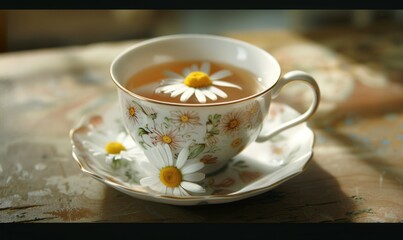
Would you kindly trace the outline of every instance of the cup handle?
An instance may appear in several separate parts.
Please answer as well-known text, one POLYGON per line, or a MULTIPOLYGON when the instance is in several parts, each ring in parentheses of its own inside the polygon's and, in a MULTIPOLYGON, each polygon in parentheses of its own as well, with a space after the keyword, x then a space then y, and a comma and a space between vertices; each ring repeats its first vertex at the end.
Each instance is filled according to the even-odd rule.
POLYGON ((282 124, 274 129, 268 133, 263 134, 261 133, 256 140, 256 142, 262 142, 266 141, 275 135, 286 129, 290 128, 303 122, 309 119, 316 111, 319 104, 320 98, 320 91, 317 83, 313 77, 306 73, 302 71, 294 70, 296 71, 291 71, 286 73, 277 83, 272 90, 271 95, 272 99, 276 98, 279 94, 282 88, 287 84, 294 81, 301 81, 307 84, 312 89, 314 93, 314 97, 311 105, 308 110, 301 115, 294 119, 288 121, 282 124))

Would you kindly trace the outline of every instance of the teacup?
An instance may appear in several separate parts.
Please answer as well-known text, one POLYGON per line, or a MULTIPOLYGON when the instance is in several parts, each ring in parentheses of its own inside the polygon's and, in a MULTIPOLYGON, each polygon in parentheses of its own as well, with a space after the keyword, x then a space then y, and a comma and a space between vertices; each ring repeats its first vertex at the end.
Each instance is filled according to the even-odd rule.
POLYGON ((135 44, 117 56, 112 63, 110 70, 111 76, 117 87, 123 123, 127 131, 137 144, 145 151, 160 143, 168 144, 173 154, 177 156, 183 148, 187 147, 189 151, 189 159, 197 159, 205 164, 201 172, 207 174, 212 173, 222 168, 232 158, 238 154, 249 145, 255 141, 266 141, 278 133, 308 120, 315 112, 318 106, 320 98, 320 92, 317 84, 313 77, 303 71, 291 71, 281 76, 281 69, 276 59, 268 52, 249 43, 234 39, 220 36, 201 34, 178 34, 158 37, 135 44), (175 103, 155 99, 134 93, 125 87, 128 79, 136 73, 148 67, 171 61, 183 61, 197 59, 223 63, 247 70, 257 76, 262 89, 248 96, 228 101, 218 102, 192 103, 183 102, 175 103), (268 116, 271 100, 277 96, 285 84, 295 81, 300 81, 308 85, 312 90, 314 96, 310 108, 298 117, 276 127, 264 126, 265 132, 262 132, 264 120, 268 116))

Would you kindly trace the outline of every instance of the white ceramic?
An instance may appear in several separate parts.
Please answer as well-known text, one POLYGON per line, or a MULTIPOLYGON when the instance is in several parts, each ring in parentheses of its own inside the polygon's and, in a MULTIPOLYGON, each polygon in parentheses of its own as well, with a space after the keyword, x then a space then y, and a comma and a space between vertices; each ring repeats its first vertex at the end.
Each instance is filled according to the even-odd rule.
MULTIPOLYGON (((208 175, 200 184, 206 189, 206 193, 189 196, 183 196, 163 195, 139 184, 139 179, 143 176, 139 165, 141 161, 147 161, 145 156, 141 155, 134 161, 115 169, 106 163, 105 156, 94 156, 82 143, 89 138, 90 133, 113 130, 119 132, 126 132, 120 117, 118 105, 114 105, 100 114, 86 116, 69 132, 73 149, 73 155, 83 172, 108 185, 124 193, 137 198, 157 202, 176 205, 187 205, 214 204, 231 202, 251 197, 266 192, 302 172, 313 155, 314 132, 304 123, 299 124, 292 128, 285 130, 269 140, 260 143, 254 142, 249 145, 238 155, 230 159, 228 165, 216 173, 208 175)), ((268 116, 264 121, 264 126, 276 127, 300 115, 297 111, 286 105, 278 103, 272 103, 268 116)))
POLYGON ((205 166, 201 171, 207 174, 214 172, 226 165, 229 160, 256 141, 265 141, 282 131, 305 121, 313 115, 319 104, 320 94, 316 81, 307 73, 300 71, 291 71, 280 77, 281 70, 279 64, 273 56, 264 50, 245 42, 229 38, 219 36, 195 34, 181 34, 159 37, 141 42, 131 47, 117 56, 111 65, 111 76, 117 87, 123 122, 126 129, 141 148, 145 150, 160 142, 169 144, 173 154, 177 154, 186 146, 190 145, 190 158, 197 159, 204 162, 205 166), (208 102, 204 104, 174 103, 157 101, 133 93, 124 88, 126 80, 141 69, 157 64, 177 60, 193 60, 195 59, 214 62, 220 62, 247 69, 259 78, 260 83, 264 86, 264 90, 248 97, 228 102, 220 103, 208 102), (284 85, 294 81, 300 81, 310 86, 314 93, 313 101, 309 109, 303 114, 286 122, 280 126, 269 125, 263 126, 264 117, 268 112, 272 98, 276 97, 284 85), (193 117, 193 124, 184 125, 180 116, 193 117), (216 160, 212 161, 204 161, 208 158, 216 160))

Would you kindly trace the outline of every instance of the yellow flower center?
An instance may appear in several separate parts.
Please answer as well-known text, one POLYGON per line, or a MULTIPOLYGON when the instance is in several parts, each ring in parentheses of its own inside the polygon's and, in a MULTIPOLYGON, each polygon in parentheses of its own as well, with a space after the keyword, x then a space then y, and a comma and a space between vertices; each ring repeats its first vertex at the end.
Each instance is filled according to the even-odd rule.
POLYGON ((135 116, 136 112, 135 108, 134 107, 130 107, 129 110, 129 115, 131 116, 135 116))
POLYGON ((208 75, 203 72, 192 72, 185 78, 184 83, 184 84, 190 87, 197 88, 201 88, 209 86, 213 83, 212 82, 208 75))
POLYGON ((235 139, 233 142, 232 140, 231 146, 234 148, 238 147, 238 146, 243 142, 241 138, 239 138, 235 139))
POLYGON ((173 188, 179 186, 182 181, 182 174, 179 169, 173 166, 169 166, 162 168, 160 171, 160 179, 161 181, 165 186, 173 188))
POLYGON ((282 154, 283 150, 281 147, 274 147, 273 150, 274 153, 278 155, 282 154))
POLYGON ((232 129, 238 126, 239 124, 238 120, 234 119, 230 121, 228 125, 229 128, 232 129))
POLYGON ((118 154, 122 151, 127 149, 120 143, 118 142, 110 142, 105 145, 105 151, 110 154, 118 154))
POLYGON ((184 122, 185 123, 189 121, 189 117, 186 115, 182 115, 180 118, 181 122, 184 122))
POLYGON ((168 144, 170 144, 172 142, 172 138, 166 135, 165 134, 162 138, 162 141, 168 144))

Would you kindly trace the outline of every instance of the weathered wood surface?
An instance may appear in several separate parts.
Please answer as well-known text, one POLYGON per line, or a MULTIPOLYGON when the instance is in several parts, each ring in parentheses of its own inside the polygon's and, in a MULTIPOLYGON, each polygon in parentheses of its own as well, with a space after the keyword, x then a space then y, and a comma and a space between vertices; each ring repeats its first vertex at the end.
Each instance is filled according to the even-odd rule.
MULTIPOLYGON (((149 202, 133 198, 115 190, 82 173, 71 155, 69 131, 84 114, 98 111, 117 100, 115 87, 109 77, 109 64, 116 55, 134 42, 103 43, 85 46, 9 53, 0 55, 0 222, 215 222, 403 222, 403 76, 402 51, 403 33, 394 28, 381 30, 356 32, 344 30, 302 34, 285 31, 268 31, 225 34, 253 43, 271 52, 280 60, 284 72, 299 67, 308 72, 322 70, 316 73, 323 91, 322 103, 317 114, 309 123, 316 135, 313 159, 304 172, 267 193, 251 198, 231 203, 216 205, 181 207, 149 202), (310 55, 309 44, 322 47, 318 51, 329 51, 323 56, 306 60, 310 55), (289 52, 307 57, 286 60, 289 52)), ((301 98, 302 94, 292 96, 293 92, 285 93, 277 100, 287 102, 302 111, 310 97, 301 98)))

